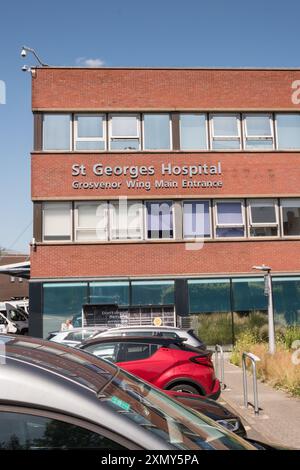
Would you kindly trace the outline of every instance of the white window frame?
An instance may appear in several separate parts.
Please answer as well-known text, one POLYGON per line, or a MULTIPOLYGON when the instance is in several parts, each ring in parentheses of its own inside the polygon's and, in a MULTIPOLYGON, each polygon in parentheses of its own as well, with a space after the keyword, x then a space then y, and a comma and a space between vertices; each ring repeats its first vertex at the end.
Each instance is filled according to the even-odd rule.
POLYGON ((280 214, 280 227, 283 239, 284 238, 300 238, 300 234, 298 235, 285 235, 284 232, 284 224, 283 211, 283 207, 287 207, 282 204, 286 201, 299 201, 299 208, 300 206, 300 198, 295 198, 295 197, 293 198, 281 198, 280 201, 280 208, 279 206, 280 214))
POLYGON ((201 152, 209 150, 209 129, 208 131, 209 121, 208 115, 207 113, 195 112, 184 112, 179 114, 179 134, 180 150, 184 151, 185 152, 201 152), (206 144, 206 148, 204 149, 182 149, 181 144, 181 125, 180 121, 182 115, 200 115, 205 116, 205 126, 206 144))
POLYGON ((150 152, 169 152, 173 150, 173 143, 172 128, 172 124, 171 113, 165 112, 146 112, 142 114, 142 135, 143 147, 143 151, 150 152), (169 118, 169 130, 170 148, 168 149, 146 149, 145 146, 145 135, 144 116, 147 115, 167 115, 169 118))
POLYGON ((106 139, 106 126, 107 126, 105 114, 91 113, 76 113, 74 116, 74 151, 77 152, 102 152, 106 151, 107 146, 106 139), (81 117, 101 117, 103 118, 102 125, 103 137, 78 137, 78 116, 81 117), (77 149, 76 147, 77 142, 104 142, 104 149, 90 149, 92 150, 86 149, 85 150, 77 149))
POLYGON ((273 117, 272 113, 243 113, 242 117, 243 131, 243 146, 245 151, 256 151, 263 152, 272 151, 275 149, 274 126, 273 117), (258 117, 265 116, 269 117, 270 128, 271 134, 267 136, 259 135, 255 135, 248 136, 247 125, 247 116, 253 117, 257 116, 258 117), (256 141, 259 140, 272 142, 272 148, 267 148, 269 149, 263 148, 247 148, 247 142, 256 141))
POLYGON ((107 200, 100 200, 96 201, 75 201, 74 208, 74 241, 78 243, 83 243, 87 242, 88 243, 92 242, 94 243, 101 242, 105 242, 109 241, 109 235, 110 231, 109 222, 109 206, 107 200), (89 205, 93 205, 97 206, 101 204, 106 204, 106 218, 107 222, 106 229, 106 238, 100 239, 95 238, 80 240, 78 240, 77 233, 79 231, 88 232, 92 233, 98 229, 95 226, 94 228, 88 227, 79 226, 78 206, 89 205))
POLYGON ((245 207, 245 203, 244 199, 215 199, 213 201, 214 223, 214 237, 217 239, 227 239, 225 240, 231 239, 233 240, 238 239, 242 239, 246 237, 246 228, 245 207), (218 213, 217 204, 220 203, 238 203, 236 202, 241 203, 242 224, 232 224, 234 223, 228 224, 222 224, 218 222, 218 213), (228 228, 243 228, 244 230, 244 234, 243 236, 235 237, 223 237, 217 236, 217 229, 220 228, 228 228))
POLYGON ((241 117, 240 113, 210 113, 209 116, 210 138, 210 150, 218 152, 229 152, 240 151, 242 148, 241 124, 241 117), (237 121, 237 129, 238 133, 237 135, 229 136, 214 135, 214 117, 219 117, 221 116, 225 117, 230 116, 235 116, 237 121), (213 148, 213 141, 235 141, 239 142, 239 148, 233 149, 227 148, 229 149, 217 149, 213 148))
POLYGON ((116 152, 136 152, 141 150, 141 117, 139 113, 111 113, 113 114, 109 114, 108 119, 109 137, 108 135, 108 145, 109 151, 116 152), (115 117, 134 117, 136 118, 137 126, 137 134, 135 135, 129 136, 125 136, 113 135, 112 132, 112 118, 115 117), (129 140, 138 139, 139 143, 138 149, 111 149, 111 141, 112 139, 123 140, 129 140))
POLYGON ((58 153, 71 152, 73 149, 73 117, 72 113, 49 112, 48 112, 44 112, 42 116, 42 151, 46 153, 49 152, 58 153), (69 149, 44 149, 44 117, 47 115, 57 115, 55 116, 62 115, 67 115, 69 116, 70 136, 69 149))
POLYGON ((112 200, 108 201, 109 216, 109 220, 108 224, 109 228, 109 240, 112 241, 118 242, 135 241, 133 242, 139 241, 143 241, 145 238, 145 214, 144 205, 143 201, 139 200, 131 200, 127 199, 127 204, 132 204, 136 203, 141 205, 141 237, 139 238, 114 238, 112 236, 112 221, 111 206, 118 204, 118 200, 112 200))
POLYGON ((195 240, 203 238, 204 242, 206 240, 210 240, 213 238, 213 234, 214 228, 213 230, 212 215, 212 203, 211 199, 185 199, 181 201, 182 211, 182 236, 184 240, 195 240), (210 231, 210 235, 209 237, 201 237, 197 236, 193 237, 185 237, 184 232, 184 204, 187 203, 193 203, 193 202, 197 203, 198 202, 208 202, 209 204, 209 217, 210 231))
POLYGON ((248 236, 251 238, 268 238, 268 236, 257 236, 251 235, 251 228, 277 227, 277 235, 274 236, 270 235, 270 237, 274 238, 279 237, 280 233, 279 214, 279 210, 278 203, 277 199, 273 198, 272 199, 266 198, 253 198, 251 199, 247 199, 248 229, 248 236), (252 221, 251 204, 260 202, 263 203, 269 204, 268 203, 272 202, 275 209, 276 222, 272 223, 256 223, 252 221))
POLYGON ((170 199, 153 199, 149 200, 145 200, 144 203, 144 239, 151 242, 152 241, 167 241, 174 240, 176 239, 175 224, 175 215, 174 204, 174 200, 170 199), (156 203, 159 202, 170 202, 171 204, 171 213, 172 221, 173 233, 173 237, 171 238, 148 238, 148 215, 147 204, 150 203, 156 203))
POLYGON ((69 243, 73 241, 72 218, 72 202, 66 201, 45 201, 42 205, 42 238, 43 242, 48 243, 69 243), (59 204, 62 203, 69 204, 69 213, 70 233, 70 239, 68 240, 61 239, 53 240, 45 239, 45 204, 59 204))

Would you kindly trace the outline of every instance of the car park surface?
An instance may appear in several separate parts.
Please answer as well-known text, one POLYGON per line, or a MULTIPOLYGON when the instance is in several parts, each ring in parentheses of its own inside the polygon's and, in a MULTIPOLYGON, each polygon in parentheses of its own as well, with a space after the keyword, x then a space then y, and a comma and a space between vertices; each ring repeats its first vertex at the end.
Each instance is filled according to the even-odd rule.
POLYGON ((213 364, 211 360, 211 353, 188 346, 182 341, 170 338, 158 337, 122 337, 101 338, 96 338, 85 341, 78 347, 97 356, 116 363, 126 370, 163 389, 199 394, 216 399, 220 394, 220 384, 218 380, 215 376, 213 364))
POLYGON ((35 338, 0 335, 1 348, 0 381, 0 447, 8 449, 96 448, 101 449, 148 449, 161 450, 165 449, 216 450, 254 450, 254 446, 218 425, 208 418, 181 405, 150 385, 126 372, 115 365, 79 350, 35 338))

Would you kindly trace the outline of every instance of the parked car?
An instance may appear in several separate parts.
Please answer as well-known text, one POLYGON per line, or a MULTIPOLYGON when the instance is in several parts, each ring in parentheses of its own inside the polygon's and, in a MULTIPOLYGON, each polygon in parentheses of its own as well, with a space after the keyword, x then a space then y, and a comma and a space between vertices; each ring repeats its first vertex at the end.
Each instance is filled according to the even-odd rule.
POLYGON ((220 394, 220 384, 215 374, 210 352, 201 350, 185 344, 184 341, 171 338, 159 337, 117 337, 103 337, 93 338, 82 343, 79 348, 102 358, 118 364, 119 366, 162 389, 203 395, 216 400, 220 394))
POLYGON ((95 334, 106 330, 105 328, 86 327, 84 328, 75 328, 68 330, 64 331, 60 331, 50 332, 47 337, 47 340, 55 342, 64 344, 72 347, 76 346, 80 344, 84 341, 94 336, 95 334))
POLYGON ((4 335, 0 336, 1 349, 0 354, 0 444, 2 449, 59 449, 92 448, 111 450, 119 449, 180 450, 255 450, 254 446, 238 436, 226 430, 209 418, 178 403, 156 388, 122 370, 114 364, 104 361, 77 349, 71 349, 63 345, 34 338, 4 335))
POLYGON ((162 336, 167 338, 180 339, 184 339, 187 344, 194 347, 202 349, 206 349, 205 343, 199 338, 198 338, 193 329, 183 329, 175 327, 170 327, 162 326, 158 327, 152 326, 125 326, 123 327, 119 327, 107 329, 100 333, 95 334, 94 337, 123 336, 129 337, 132 336, 136 337, 139 336, 145 337, 146 336, 162 336))
POLYGON ((182 404, 194 410, 202 413, 217 422, 223 426, 227 429, 237 434, 242 437, 246 438, 247 434, 244 426, 239 416, 235 415, 225 407, 219 403, 213 400, 198 395, 188 394, 180 392, 176 392, 168 390, 165 390, 165 394, 166 393, 174 399, 178 401, 182 404))

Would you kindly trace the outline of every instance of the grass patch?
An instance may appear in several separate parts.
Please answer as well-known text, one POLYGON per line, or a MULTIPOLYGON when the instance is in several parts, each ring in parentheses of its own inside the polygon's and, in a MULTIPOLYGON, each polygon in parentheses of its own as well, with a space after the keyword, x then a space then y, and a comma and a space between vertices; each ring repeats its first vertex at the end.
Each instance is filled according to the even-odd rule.
POLYGON ((257 373, 259 378, 265 382, 276 388, 286 391, 294 396, 300 397, 300 364, 294 364, 292 360, 292 355, 294 351, 292 347, 293 342, 300 339, 300 326, 296 325, 278 329, 276 333, 276 339, 277 349, 275 355, 270 355, 268 351, 268 344, 264 336, 260 335, 259 331, 255 331, 247 330, 240 334, 231 355, 231 362, 236 365, 241 366, 241 357, 243 352, 251 352, 258 356, 261 360, 257 365, 257 373))

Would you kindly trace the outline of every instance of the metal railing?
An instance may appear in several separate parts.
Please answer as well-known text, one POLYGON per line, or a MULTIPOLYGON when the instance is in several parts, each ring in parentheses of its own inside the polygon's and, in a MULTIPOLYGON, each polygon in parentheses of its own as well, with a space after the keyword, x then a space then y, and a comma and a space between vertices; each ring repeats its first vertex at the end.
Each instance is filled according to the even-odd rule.
POLYGON ((242 356, 243 378, 243 385, 244 401, 244 405, 246 409, 249 405, 253 406, 255 415, 259 415, 258 393, 257 384, 257 376, 256 363, 260 361, 259 357, 251 353, 243 352, 242 356), (247 358, 250 359, 252 367, 253 385, 254 404, 248 401, 248 390, 247 375, 246 362, 247 358))
POLYGON ((215 347, 214 356, 215 354, 215 372, 216 376, 219 380, 221 385, 221 388, 224 390, 226 388, 226 384, 224 382, 224 352, 222 346, 221 346, 217 344, 215 347))

